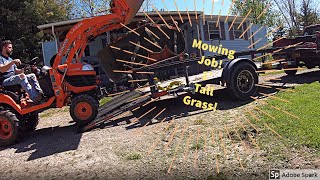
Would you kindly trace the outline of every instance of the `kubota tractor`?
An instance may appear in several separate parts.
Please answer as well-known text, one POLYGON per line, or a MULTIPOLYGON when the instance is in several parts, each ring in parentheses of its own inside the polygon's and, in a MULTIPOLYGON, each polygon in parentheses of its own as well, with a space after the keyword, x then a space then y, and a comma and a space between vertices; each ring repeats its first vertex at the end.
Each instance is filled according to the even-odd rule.
POLYGON ((132 19, 141 6, 143 0, 115 0, 111 2, 111 13, 106 15, 88 18, 76 24, 68 33, 57 54, 54 59, 52 67, 44 67, 38 77, 46 99, 44 103, 38 105, 34 105, 26 101, 26 95, 21 91, 21 87, 17 86, 13 87, 0 87, 0 146, 7 146, 13 144, 23 137, 26 132, 34 130, 38 122, 38 113, 49 108, 61 108, 65 106, 70 106, 70 114, 74 121, 79 124, 91 122, 97 116, 99 106, 98 102, 99 98, 97 94, 96 73, 90 64, 81 63, 81 58, 87 45, 93 38, 113 29, 117 29, 122 27, 121 23, 126 24, 130 23, 132 19), (65 63, 61 63, 63 58, 66 59, 65 63))

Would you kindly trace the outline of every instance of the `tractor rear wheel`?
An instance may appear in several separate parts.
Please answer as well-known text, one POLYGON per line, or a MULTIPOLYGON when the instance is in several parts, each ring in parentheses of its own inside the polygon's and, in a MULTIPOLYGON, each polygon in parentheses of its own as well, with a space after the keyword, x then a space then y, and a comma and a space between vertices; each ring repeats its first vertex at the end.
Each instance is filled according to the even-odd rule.
POLYGON ((91 96, 87 94, 81 94, 72 99, 70 109, 70 114, 73 120, 78 124, 86 124, 94 120, 96 117, 98 113, 99 105, 98 101, 96 100, 91 96))
POLYGON ((7 146, 11 145, 15 143, 23 136, 23 132, 20 126, 19 125, 19 121, 16 115, 10 111, 6 110, 7 111, 0 111, 0 146, 7 146))

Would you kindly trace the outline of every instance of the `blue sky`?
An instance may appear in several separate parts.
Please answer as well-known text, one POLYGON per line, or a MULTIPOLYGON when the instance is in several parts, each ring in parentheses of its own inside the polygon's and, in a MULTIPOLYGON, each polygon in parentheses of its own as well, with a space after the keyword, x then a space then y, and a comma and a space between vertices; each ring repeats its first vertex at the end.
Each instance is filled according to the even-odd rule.
MULTIPOLYGON (((213 14, 218 15, 221 8, 221 15, 227 15, 229 9, 231 4, 231 0, 214 0, 214 9, 213 14), (222 1, 224 1, 222 7, 222 1)), ((196 10, 198 11, 202 11, 204 6, 205 15, 206 14, 211 14, 212 6, 212 0, 202 0, 196 0, 196 10), (204 5, 203 2, 203 1, 204 1, 204 5)), ((175 0, 180 11, 186 11, 186 7, 187 7, 189 11, 195 11, 194 0, 175 0)), ((154 1, 156 6, 158 10, 162 8, 163 8, 166 10, 164 7, 164 3, 168 8, 170 12, 170 10, 175 11, 177 10, 174 4, 174 1, 172 0, 165 0, 163 4, 162 0, 156 0, 158 1, 154 1)))

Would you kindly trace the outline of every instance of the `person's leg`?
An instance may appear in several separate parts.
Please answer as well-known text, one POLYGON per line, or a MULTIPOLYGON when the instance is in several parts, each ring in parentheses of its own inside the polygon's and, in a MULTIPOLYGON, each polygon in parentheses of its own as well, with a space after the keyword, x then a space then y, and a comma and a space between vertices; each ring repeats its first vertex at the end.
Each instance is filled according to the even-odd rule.
POLYGON ((12 76, 5 79, 4 80, 2 84, 2 86, 6 87, 7 86, 20 85, 20 83, 21 79, 20 79, 19 75, 14 75, 16 76, 12 76))
POLYGON ((42 90, 36 77, 35 74, 31 73, 33 74, 30 74, 26 75, 29 83, 31 84, 32 88, 33 88, 40 93, 42 93, 42 90))
POLYGON ((18 75, 12 76, 4 80, 2 84, 5 88, 7 86, 18 85, 20 84, 23 89, 27 92, 32 100, 33 100, 37 97, 39 93, 32 88, 32 87, 28 81, 28 80, 25 74, 20 74, 18 75))

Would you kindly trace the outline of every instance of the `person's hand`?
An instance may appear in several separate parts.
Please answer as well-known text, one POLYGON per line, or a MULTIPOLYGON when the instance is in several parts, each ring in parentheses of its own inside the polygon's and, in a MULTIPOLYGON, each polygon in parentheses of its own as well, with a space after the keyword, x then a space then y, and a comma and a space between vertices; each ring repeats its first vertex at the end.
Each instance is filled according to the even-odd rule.
POLYGON ((14 59, 13 61, 16 66, 22 65, 21 64, 21 63, 20 59, 14 59))
POLYGON ((20 70, 20 74, 24 73, 25 71, 24 67, 23 69, 20 70))

